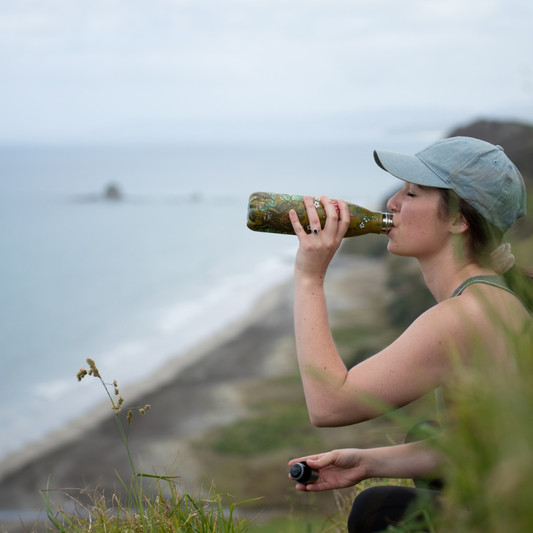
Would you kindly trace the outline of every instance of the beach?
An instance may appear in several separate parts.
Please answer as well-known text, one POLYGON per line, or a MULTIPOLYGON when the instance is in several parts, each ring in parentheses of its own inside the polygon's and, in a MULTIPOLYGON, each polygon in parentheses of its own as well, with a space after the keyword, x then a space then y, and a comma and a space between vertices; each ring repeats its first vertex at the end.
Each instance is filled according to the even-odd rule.
MULTIPOLYGON (((292 307, 293 291, 291 281, 280 285, 259 299, 252 312, 220 334, 173 361, 137 385, 121 392, 125 398, 125 406, 151 404, 151 409, 143 416, 135 412, 129 435, 129 444, 133 460, 141 459, 143 472, 160 474, 179 464, 176 470, 182 484, 189 490, 195 490, 206 481, 202 466, 196 463, 189 443, 207 430, 233 421, 247 414, 241 393, 247 387, 273 376, 294 374, 296 366, 293 337, 292 307)), ((0 497, 4 527, 11 532, 21 531, 15 516, 34 518, 31 512, 44 507, 40 491, 47 487, 56 489, 99 488, 112 495, 118 483, 117 472, 122 479, 129 479, 131 471, 121 438, 109 403, 104 403, 92 413, 57 435, 48 437, 42 446, 34 446, 13 455, 1 464, 0 497)), ((385 269, 379 260, 343 256, 333 263, 326 285, 331 320, 335 322, 335 315, 346 316, 347 311, 360 312, 362 320, 373 320, 369 312, 371 302, 383 287, 385 269)), ((53 503, 67 507, 73 504, 62 490, 50 492, 53 503)), ((121 380, 119 376, 103 376, 107 380, 121 380)), ((94 379, 94 387, 102 386, 94 379)))
MULTIPOLYGON (((131 468, 103 385, 90 376, 78 383, 75 376, 88 358, 94 359, 107 384, 117 379, 124 404, 123 417, 130 407, 152 405, 144 417, 136 412, 129 429, 129 442, 137 471, 152 472, 152 466, 165 470, 179 464, 179 477, 191 492, 210 479, 227 479, 226 472, 207 469, 194 441, 218 426, 249 417, 255 384, 268 396, 268 377, 290 375, 295 387, 288 405, 297 397, 300 421, 307 426, 304 401, 294 353, 291 280, 297 238, 250 232, 244 222, 249 192, 256 190, 299 192, 320 191, 331 175, 336 177, 331 197, 349 197, 370 208, 390 185, 380 179, 378 189, 370 177, 375 172, 370 141, 355 146, 248 147, 90 148, 0 150, 0 161, 9 171, 0 200, 5 221, 0 234, 6 260, 0 264, 5 296, 0 303, 4 362, 1 385, 0 438, 0 524, 22 515, 31 520, 43 504, 39 490, 49 487, 115 487, 119 475, 130 477, 131 468), (97 191, 120 175, 121 200, 110 202, 99 197, 97 191), (354 176, 353 161, 362 162, 354 176)), ((287 450, 278 457, 269 457, 269 466, 284 465, 294 452, 287 450)), ((338 257, 328 280, 333 283, 335 270, 341 272, 347 259, 338 257)), ((51 493, 59 506, 70 500, 60 490, 51 493)), ((346 299, 346 289, 329 300, 333 308, 346 299)), ((284 466, 269 472, 276 479, 284 476, 284 466)), ((239 472, 243 465, 233 464, 233 472, 239 472)))

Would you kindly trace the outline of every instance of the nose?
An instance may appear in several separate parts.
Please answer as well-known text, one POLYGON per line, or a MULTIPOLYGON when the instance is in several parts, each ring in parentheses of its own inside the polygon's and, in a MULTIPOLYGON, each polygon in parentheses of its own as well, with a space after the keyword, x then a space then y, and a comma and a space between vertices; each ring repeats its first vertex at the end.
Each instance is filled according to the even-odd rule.
POLYGON ((398 197, 399 193, 397 193, 391 197, 388 201, 387 203, 387 207, 391 212, 395 212, 398 211, 398 204, 399 206, 398 197))

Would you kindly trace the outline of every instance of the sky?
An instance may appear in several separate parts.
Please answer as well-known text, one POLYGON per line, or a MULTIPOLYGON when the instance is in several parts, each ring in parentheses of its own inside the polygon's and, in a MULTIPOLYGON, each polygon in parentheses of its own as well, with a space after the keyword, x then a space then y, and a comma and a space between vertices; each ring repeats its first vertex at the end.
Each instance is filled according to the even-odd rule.
POLYGON ((525 0, 212 0, 0 0, 0 143, 167 141, 193 139, 347 139, 391 129, 436 130, 477 118, 510 118, 533 123, 533 1, 525 0))

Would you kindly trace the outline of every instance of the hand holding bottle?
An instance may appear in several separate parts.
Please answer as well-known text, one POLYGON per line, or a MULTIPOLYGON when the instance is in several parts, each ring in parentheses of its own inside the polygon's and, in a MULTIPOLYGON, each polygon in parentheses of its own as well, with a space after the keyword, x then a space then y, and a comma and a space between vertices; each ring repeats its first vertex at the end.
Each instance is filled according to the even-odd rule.
POLYGON ((321 229, 321 221, 313 198, 309 196, 303 197, 311 232, 307 233, 304 229, 295 210, 289 212, 291 222, 300 244, 296 258, 295 269, 295 275, 302 275, 317 279, 322 283, 329 265, 341 243, 350 223, 350 214, 347 204, 341 199, 335 204, 324 195, 320 197, 320 202, 324 209, 326 221, 323 229, 321 229))
POLYGON ((342 449, 329 452, 291 460, 289 466, 305 461, 309 467, 318 471, 319 478, 315 483, 309 484, 297 483, 296 488, 302 491, 321 491, 345 488, 355 485, 361 481, 368 478, 368 472, 365 463, 365 450, 351 449, 342 449))

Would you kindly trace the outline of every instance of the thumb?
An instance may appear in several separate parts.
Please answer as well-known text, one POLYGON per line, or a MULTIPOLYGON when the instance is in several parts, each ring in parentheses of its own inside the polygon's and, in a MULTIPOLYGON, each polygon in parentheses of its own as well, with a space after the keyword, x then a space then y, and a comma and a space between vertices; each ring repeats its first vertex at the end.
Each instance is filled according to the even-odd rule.
POLYGON ((326 467, 334 463, 337 455, 333 452, 329 452, 331 453, 327 453, 316 459, 308 459, 307 462, 310 467, 318 470, 326 467))

